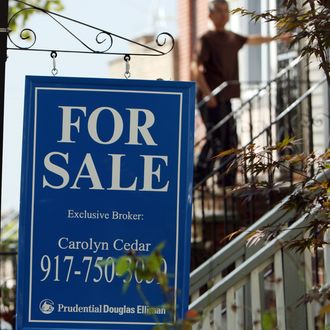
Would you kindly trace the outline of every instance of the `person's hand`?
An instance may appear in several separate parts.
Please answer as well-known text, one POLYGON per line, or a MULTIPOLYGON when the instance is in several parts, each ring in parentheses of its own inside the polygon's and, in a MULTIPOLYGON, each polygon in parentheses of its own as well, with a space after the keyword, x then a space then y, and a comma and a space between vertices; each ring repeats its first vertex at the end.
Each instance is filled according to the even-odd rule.
POLYGON ((277 37, 277 41, 278 40, 284 43, 288 44, 292 42, 293 38, 293 36, 291 32, 287 32, 282 34, 281 34, 277 37))
POLYGON ((211 96, 208 102, 207 101, 207 105, 209 108, 213 108, 217 107, 217 100, 215 96, 211 96))

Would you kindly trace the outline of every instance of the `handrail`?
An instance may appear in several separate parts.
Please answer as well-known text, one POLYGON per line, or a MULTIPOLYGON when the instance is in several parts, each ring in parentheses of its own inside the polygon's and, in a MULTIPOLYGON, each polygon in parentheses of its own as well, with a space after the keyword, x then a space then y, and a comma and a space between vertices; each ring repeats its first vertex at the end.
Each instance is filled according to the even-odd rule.
MULTIPOLYGON (((297 188, 291 195, 287 196, 281 201, 271 210, 265 214, 246 230, 235 238, 224 247, 203 263, 193 271, 190 273, 190 294, 194 293, 199 288, 208 283, 209 280, 226 268, 236 260, 232 257, 236 257, 239 252, 241 257, 244 253, 243 249, 246 247, 246 237, 252 232, 267 225, 285 223, 296 214, 294 210, 289 211, 283 208, 283 207, 293 194, 295 194, 302 188, 297 188)), ((316 180, 321 182, 325 180, 330 180, 330 169, 318 174, 315 179, 316 180)), ((312 184, 313 180, 310 180, 306 185, 312 184)))
POLYGON ((265 226, 277 223, 281 220, 284 222, 294 216, 294 210, 289 211, 282 208, 289 199, 288 195, 270 211, 264 215, 246 230, 240 234, 218 251, 211 257, 190 273, 190 294, 194 293, 199 288, 206 284, 211 279, 225 269, 237 259, 237 257, 241 257, 245 254, 246 244, 246 237, 252 232, 265 226))
POLYGON ((281 119, 290 112, 303 101, 309 96, 322 84, 327 80, 325 76, 324 78, 320 79, 317 83, 312 86, 302 95, 298 98, 290 105, 277 116, 270 124, 256 135, 245 147, 249 144, 253 142, 253 140, 254 140, 264 133, 281 119))
MULTIPOLYGON (((232 83, 228 81, 224 81, 226 82, 222 82, 221 84, 211 91, 211 93, 203 98, 197 105, 198 108, 202 107, 202 106, 210 100, 212 96, 216 96, 217 95, 229 85, 232 83)), ((238 83, 240 82, 235 82, 238 83)))
POLYGON ((313 217, 316 213, 318 209, 314 209, 309 215, 305 215, 295 222, 278 236, 268 243, 236 268, 229 274, 213 286, 189 305, 189 309, 201 310, 207 307, 212 308, 223 294, 237 283, 245 279, 251 271, 266 261, 277 251, 283 247, 283 242, 292 239, 302 232, 303 228, 313 217))
MULTIPOLYGON (((302 61, 302 56, 298 56, 298 57, 289 63, 289 65, 284 68, 275 75, 275 77, 267 82, 262 86, 249 98, 245 101, 235 110, 234 110, 217 123, 213 128, 209 130, 205 136, 195 143, 195 147, 212 135, 214 132, 216 130, 223 125, 235 115, 243 111, 246 105, 250 103, 263 91, 273 83, 275 82, 283 76, 302 61)), ((217 87, 211 92, 209 96, 204 97, 197 105, 199 107, 203 106, 211 97, 216 95, 220 93, 224 88, 231 84, 240 83, 236 81, 227 81, 229 82, 224 82, 217 87)))

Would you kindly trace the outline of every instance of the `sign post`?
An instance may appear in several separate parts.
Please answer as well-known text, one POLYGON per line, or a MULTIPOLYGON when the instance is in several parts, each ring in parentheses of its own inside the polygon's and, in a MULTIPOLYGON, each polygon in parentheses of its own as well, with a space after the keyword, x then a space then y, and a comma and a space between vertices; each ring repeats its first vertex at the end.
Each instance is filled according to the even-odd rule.
POLYGON ((133 251, 138 255, 149 255, 160 243, 164 243, 162 254, 162 270, 167 276, 174 293, 175 318, 182 319, 188 304, 193 158, 194 84, 189 82, 180 82, 44 77, 27 77, 26 82, 20 221, 18 287, 17 292, 17 329, 151 329, 156 323, 174 322, 167 310, 160 287, 156 280, 141 280, 136 272, 127 277, 119 277, 115 269, 116 259, 133 251), (142 300, 136 288, 139 284, 148 301, 142 300), (126 281, 130 282, 127 292, 122 293, 126 281))
MULTIPOLYGON (((8 22, 8 0, 4 0, 0 2, 0 141, 1 139, 0 146, 0 186, 2 186, 2 180, 3 148, 3 143, 4 121, 4 113, 5 91, 5 77, 7 54, 7 44, 8 22)), ((1 201, 0 203, 0 214, 2 214, 1 209, 2 211, 1 201)), ((0 227, 0 237, 1 235, 1 225, 0 227)), ((0 226, 1 224, 1 216, 0 218, 0 226)))

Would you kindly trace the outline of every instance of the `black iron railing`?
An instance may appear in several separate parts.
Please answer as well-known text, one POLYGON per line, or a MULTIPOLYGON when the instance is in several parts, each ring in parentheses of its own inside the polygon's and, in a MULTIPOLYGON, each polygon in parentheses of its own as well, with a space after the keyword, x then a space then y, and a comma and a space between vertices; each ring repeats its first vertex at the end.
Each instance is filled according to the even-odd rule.
MULTIPOLYGON (((270 170, 263 174, 262 180, 268 184, 263 184, 263 189, 258 189, 257 178, 247 172, 251 167, 251 158, 247 157, 246 162, 242 165, 237 173, 237 186, 221 186, 219 177, 228 175, 221 172, 236 158, 234 153, 220 164, 215 161, 214 170, 194 185, 193 221, 192 230, 192 270, 226 244, 228 236, 242 227, 247 227, 273 206, 277 202, 292 191, 295 181, 299 179, 296 173, 298 169, 293 166, 280 166, 276 171, 270 170), (250 187, 249 192, 237 188, 245 185, 250 187)), ((303 152, 309 153, 314 150, 314 124, 312 96, 314 92, 325 80, 310 82, 308 74, 305 81, 297 81, 296 75, 291 72, 298 69, 302 59, 297 58, 286 68, 277 74, 275 78, 259 88, 239 107, 223 119, 211 130, 204 136, 196 141, 194 150, 198 150, 205 141, 212 140, 212 135, 234 117, 237 123, 240 144, 239 149, 248 151, 251 146, 271 146, 289 137, 293 137, 301 142, 292 147, 289 153, 296 154, 303 152), (301 91, 301 95, 296 95, 297 90, 301 91)), ((280 156, 279 152, 275 150, 267 154, 264 160, 265 165, 272 163, 280 156)), ((228 82, 221 85, 212 95, 216 94, 229 84, 234 82, 228 82)), ((202 106, 208 101, 206 97, 198 106, 202 106)), ((309 173, 313 174, 312 166, 309 173)))

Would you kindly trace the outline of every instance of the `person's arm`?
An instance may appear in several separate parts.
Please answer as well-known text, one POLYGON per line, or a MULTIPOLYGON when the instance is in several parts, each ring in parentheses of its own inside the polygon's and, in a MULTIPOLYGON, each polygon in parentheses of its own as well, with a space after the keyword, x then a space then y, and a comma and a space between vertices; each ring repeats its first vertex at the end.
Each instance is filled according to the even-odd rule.
POLYGON ((267 36, 255 35, 250 35, 252 36, 248 36, 247 40, 247 44, 252 45, 259 45, 264 43, 268 43, 274 40, 274 37, 267 36))
POLYGON ((211 90, 207 83, 207 82, 204 75, 204 70, 203 65, 197 63, 197 61, 193 61, 192 66, 191 64, 192 76, 193 78, 196 82, 202 94, 202 97, 210 96, 210 100, 207 103, 208 107, 215 107, 217 106, 217 102, 215 97, 210 95, 211 94, 211 90))
POLYGON ((191 71, 193 79, 195 80, 201 93, 203 98, 207 96, 210 96, 210 98, 207 102, 208 107, 217 107, 217 101, 215 97, 210 95, 211 89, 207 82, 205 77, 204 70, 203 61, 207 61, 209 57, 209 45, 203 37, 197 41, 198 42, 196 46, 196 52, 194 53, 194 57, 193 61, 191 65, 191 71))
POLYGON ((247 40, 247 44, 252 45, 259 45, 264 43, 268 43, 274 40, 289 43, 292 37, 293 36, 289 33, 285 33, 274 37, 269 36, 255 35, 248 36, 247 40))

